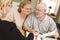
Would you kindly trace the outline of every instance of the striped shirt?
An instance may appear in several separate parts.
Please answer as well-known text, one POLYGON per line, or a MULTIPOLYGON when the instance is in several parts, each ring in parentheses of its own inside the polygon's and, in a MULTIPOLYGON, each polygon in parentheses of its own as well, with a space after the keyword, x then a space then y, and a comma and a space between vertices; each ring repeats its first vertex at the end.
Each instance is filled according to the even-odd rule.
POLYGON ((35 15, 31 14, 32 15, 29 15, 24 24, 26 26, 31 27, 29 28, 34 28, 36 30, 40 33, 43 34, 54 31, 54 29, 57 33, 57 28, 55 23, 52 18, 50 18, 47 14, 44 19, 43 21, 42 19, 42 21, 38 19, 35 15))

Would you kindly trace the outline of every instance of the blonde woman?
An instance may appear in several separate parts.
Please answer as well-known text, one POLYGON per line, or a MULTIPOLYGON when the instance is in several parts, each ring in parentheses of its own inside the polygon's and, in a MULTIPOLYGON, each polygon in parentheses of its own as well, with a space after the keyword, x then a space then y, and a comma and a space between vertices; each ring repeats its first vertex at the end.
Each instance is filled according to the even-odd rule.
MULTIPOLYGON (((16 24, 18 30, 19 30, 18 34, 20 35, 18 36, 20 40, 25 40, 24 34, 25 35, 23 30, 22 27, 23 24, 26 18, 29 14, 30 13, 31 5, 30 1, 25 0, 23 1, 19 4, 19 8, 17 9, 11 8, 9 12, 7 14, 5 18, 2 19, 4 20, 8 20, 6 21, 12 22, 16 24)), ((27 39, 26 38, 26 40, 27 40, 27 39)))
MULTIPOLYGON (((10 16, 9 17, 7 15, 10 15, 8 13, 9 10, 7 10, 7 7, 10 7, 10 6, 7 6, 8 5, 4 6, 5 4, 1 6, 0 4, 0 13, 1 15, 0 15, 0 40, 28 40, 21 34, 22 31, 21 32, 19 30, 21 30, 22 28, 21 26, 23 23, 22 23, 24 21, 25 18, 24 17, 26 17, 29 14, 30 11, 30 2, 27 1, 24 2, 24 1, 21 3, 21 12, 17 10, 17 11, 12 10, 12 15, 10 16), (12 17, 12 21, 10 19, 12 17), (24 12, 22 13, 22 11, 24 12), (6 16, 8 17, 6 18, 6 16), (22 5, 24 5, 22 6, 22 5), (17 28, 19 28, 17 29, 17 28), (24 16, 25 15, 25 16, 24 16), (9 20, 8 20, 9 19, 9 20), (16 24, 15 23, 16 23, 16 24), (19 30, 18 29, 19 29, 19 30)), ((0 3, 3 4, 3 2, 0 3)), ((3 0, 0 0, 3 1, 3 0)), ((8 3, 9 1, 7 2, 8 3)), ((5 1, 6 1, 6 0, 5 1)), ((19 7, 20 7, 20 6, 19 7)), ((19 8, 20 9, 20 8, 19 8)), ((10 12, 11 12, 11 11, 10 12)))
POLYGON ((10 8, 11 2, 11 0, 1 0, 0 5, 0 13, 1 11, 3 15, 7 14, 10 8))

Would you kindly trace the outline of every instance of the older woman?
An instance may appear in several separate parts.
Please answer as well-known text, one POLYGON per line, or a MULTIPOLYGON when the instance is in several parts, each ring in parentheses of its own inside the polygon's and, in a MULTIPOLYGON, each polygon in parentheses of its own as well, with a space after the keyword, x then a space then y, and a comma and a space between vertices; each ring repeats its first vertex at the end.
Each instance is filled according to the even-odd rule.
MULTIPOLYGON (((17 9, 15 9, 12 7, 9 12, 4 19, 5 20, 12 22, 14 22, 19 30, 21 32, 22 32, 22 28, 23 22, 24 22, 27 15, 29 15, 31 7, 30 2, 31 1, 24 0, 26 1, 22 1, 19 5, 19 8, 17 9)), ((24 35, 24 34, 23 33, 23 35, 24 35)))

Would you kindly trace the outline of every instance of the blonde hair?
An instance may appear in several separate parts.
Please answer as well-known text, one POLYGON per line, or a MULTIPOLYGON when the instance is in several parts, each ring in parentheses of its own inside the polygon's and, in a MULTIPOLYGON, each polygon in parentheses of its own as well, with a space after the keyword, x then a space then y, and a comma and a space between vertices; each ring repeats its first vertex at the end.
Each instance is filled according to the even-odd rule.
POLYGON ((21 8, 25 8, 23 7, 27 4, 31 4, 31 2, 27 0, 22 1, 19 5, 18 12, 21 12, 21 8))
POLYGON ((9 4, 10 6, 11 0, 3 0, 2 2, 5 6, 9 4))
POLYGON ((2 0, 0 0, 0 8, 2 5, 2 0))
POLYGON ((11 1, 12 0, 0 0, 0 6, 5 6, 10 5, 11 1))

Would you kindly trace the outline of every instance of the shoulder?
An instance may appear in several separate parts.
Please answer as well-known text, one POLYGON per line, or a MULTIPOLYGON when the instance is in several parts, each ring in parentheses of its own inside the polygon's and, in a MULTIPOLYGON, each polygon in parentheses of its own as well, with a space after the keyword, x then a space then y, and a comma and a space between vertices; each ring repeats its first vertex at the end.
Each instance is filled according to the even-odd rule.
POLYGON ((53 20, 53 18, 51 18, 51 17, 47 15, 47 17, 49 20, 53 20))
POLYGON ((14 28, 16 28, 16 27, 15 23, 4 20, 0 20, 0 29, 6 31, 10 30, 14 28))
POLYGON ((50 23, 54 23, 55 25, 55 21, 53 20, 54 19, 49 16, 47 16, 47 18, 50 23))
POLYGON ((7 21, 8 20, 1 20, 0 23, 7 25, 15 25, 15 23, 7 21))

